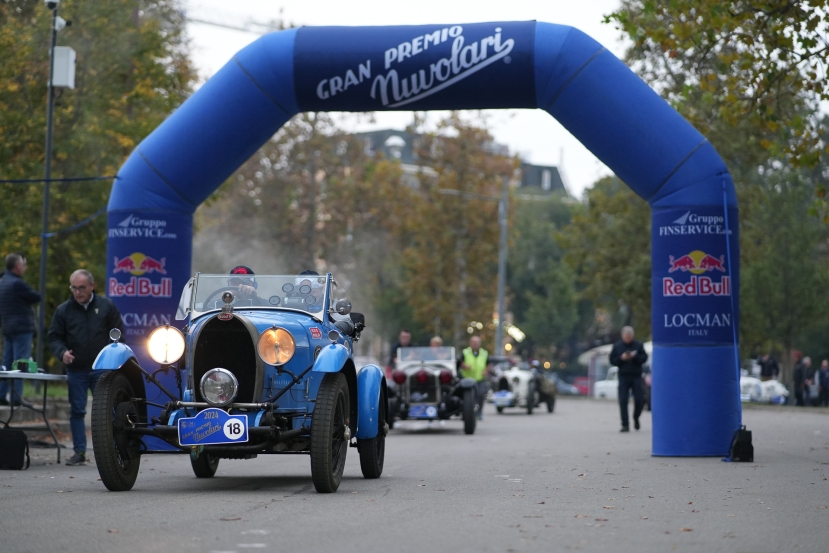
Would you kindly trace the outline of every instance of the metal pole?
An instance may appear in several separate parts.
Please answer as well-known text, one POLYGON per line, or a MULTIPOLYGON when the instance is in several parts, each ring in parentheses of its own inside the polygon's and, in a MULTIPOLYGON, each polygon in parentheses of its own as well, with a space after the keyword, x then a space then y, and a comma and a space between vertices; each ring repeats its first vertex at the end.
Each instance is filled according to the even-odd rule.
POLYGON ((500 235, 497 294, 498 294, 498 322, 496 334, 495 355, 503 355, 503 349, 504 328, 505 320, 505 288, 507 253, 507 235, 508 177, 504 175, 502 195, 499 205, 499 213, 500 235))
POLYGON ((48 231, 50 200, 50 191, 53 125, 54 97, 53 77, 54 73, 58 10, 56 6, 52 11, 52 25, 50 55, 50 69, 48 87, 47 112, 47 128, 46 137, 45 160, 42 218, 42 227, 41 250, 39 284, 39 292, 41 296, 38 325, 36 355, 36 361, 39 367, 43 366, 44 358, 45 336, 46 284, 46 272, 48 239, 46 235, 48 231))

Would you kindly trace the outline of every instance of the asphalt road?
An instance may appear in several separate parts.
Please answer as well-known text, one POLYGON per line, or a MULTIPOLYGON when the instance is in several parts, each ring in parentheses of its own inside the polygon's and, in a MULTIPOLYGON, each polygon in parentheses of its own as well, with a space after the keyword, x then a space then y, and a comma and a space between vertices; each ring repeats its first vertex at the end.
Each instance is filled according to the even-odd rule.
POLYGON ((783 408, 748 409, 743 418, 754 434, 756 464, 736 464, 710 458, 656 458, 650 456, 650 414, 644 414, 642 431, 619 435, 615 403, 581 399, 559 399, 555 413, 496 415, 490 405, 474 437, 462 434, 460 421, 433 428, 413 422, 389 434, 384 477, 372 481, 361 478, 356 450, 350 449, 344 479, 337 494, 315 494, 307 456, 263 456, 251 461, 222 461, 214 480, 196 480, 185 456, 145 456, 136 486, 130 493, 111 493, 100 484, 94 463, 84 467, 55 466, 52 452, 37 451, 37 465, 24 472, 0 471, 0 550, 4 553, 59 551, 79 552, 234 551, 349 551, 395 553, 434 551, 516 552, 527 551, 741 551, 750 552, 829 551, 829 411, 783 408))

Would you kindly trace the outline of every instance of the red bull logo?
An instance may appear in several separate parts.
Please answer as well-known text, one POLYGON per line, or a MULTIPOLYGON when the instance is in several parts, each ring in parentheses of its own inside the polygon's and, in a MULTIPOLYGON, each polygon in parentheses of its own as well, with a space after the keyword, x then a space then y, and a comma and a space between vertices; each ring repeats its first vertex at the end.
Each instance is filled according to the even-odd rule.
POLYGON ((725 259, 723 255, 716 257, 699 250, 696 250, 677 258, 669 255, 669 273, 679 272, 691 274, 690 282, 679 282, 670 277, 663 278, 663 296, 668 297, 693 296, 731 296, 730 276, 724 275, 718 282, 708 276, 701 276, 709 272, 717 272, 726 273, 725 259))
POLYGON ((139 252, 136 252, 128 256, 122 258, 114 257, 114 264, 113 275, 122 272, 137 276, 154 273, 163 274, 167 274, 165 268, 166 262, 166 258, 162 258, 158 260, 139 252))

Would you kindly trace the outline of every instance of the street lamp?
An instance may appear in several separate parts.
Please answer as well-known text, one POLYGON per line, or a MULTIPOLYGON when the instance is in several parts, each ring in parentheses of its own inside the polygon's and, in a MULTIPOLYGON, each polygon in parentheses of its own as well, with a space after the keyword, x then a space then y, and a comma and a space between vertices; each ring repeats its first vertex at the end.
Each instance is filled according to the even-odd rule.
POLYGON ((498 323, 496 331, 495 353, 500 356, 503 351, 503 340, 505 320, 505 289, 507 250, 508 244, 507 240, 508 204, 508 177, 504 175, 503 180, 502 196, 498 197, 450 189, 438 189, 439 193, 464 197, 498 202, 498 215, 500 232, 497 293, 498 313, 498 323))
MULTIPOLYGON (((40 304, 36 358, 38 366, 43 366, 43 357, 45 342, 46 277, 46 270, 48 237, 47 239, 50 200, 51 169, 54 101, 54 87, 56 38, 58 31, 71 24, 58 16, 58 6, 61 0, 44 0, 46 7, 52 11, 50 55, 50 67, 47 102, 47 125, 45 155, 44 184, 42 216, 41 251, 39 282, 39 291, 42 299, 40 304)), ((74 89, 74 72, 72 72, 72 82, 70 87, 74 89)), ((62 86, 69 86, 65 82, 62 86)))

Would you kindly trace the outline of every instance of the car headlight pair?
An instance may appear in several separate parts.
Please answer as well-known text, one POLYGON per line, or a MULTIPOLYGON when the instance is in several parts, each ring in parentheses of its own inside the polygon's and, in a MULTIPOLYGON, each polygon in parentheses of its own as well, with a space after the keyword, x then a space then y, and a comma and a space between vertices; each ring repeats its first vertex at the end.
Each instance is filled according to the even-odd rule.
MULTIPOLYGON (((185 340, 183 334, 177 328, 166 325, 152 331, 148 339, 148 350, 151 358, 156 362, 163 365, 169 365, 179 360, 185 352, 185 340)), ((200 385, 202 396, 210 405, 223 406, 229 404, 235 399, 239 388, 238 381, 233 373, 223 368, 215 368, 206 372, 201 380, 200 385)), ((257 351, 260 357, 265 363, 278 366, 287 363, 293 356, 295 352, 295 341, 289 331, 278 327, 273 327, 261 333, 257 346, 257 351)))

